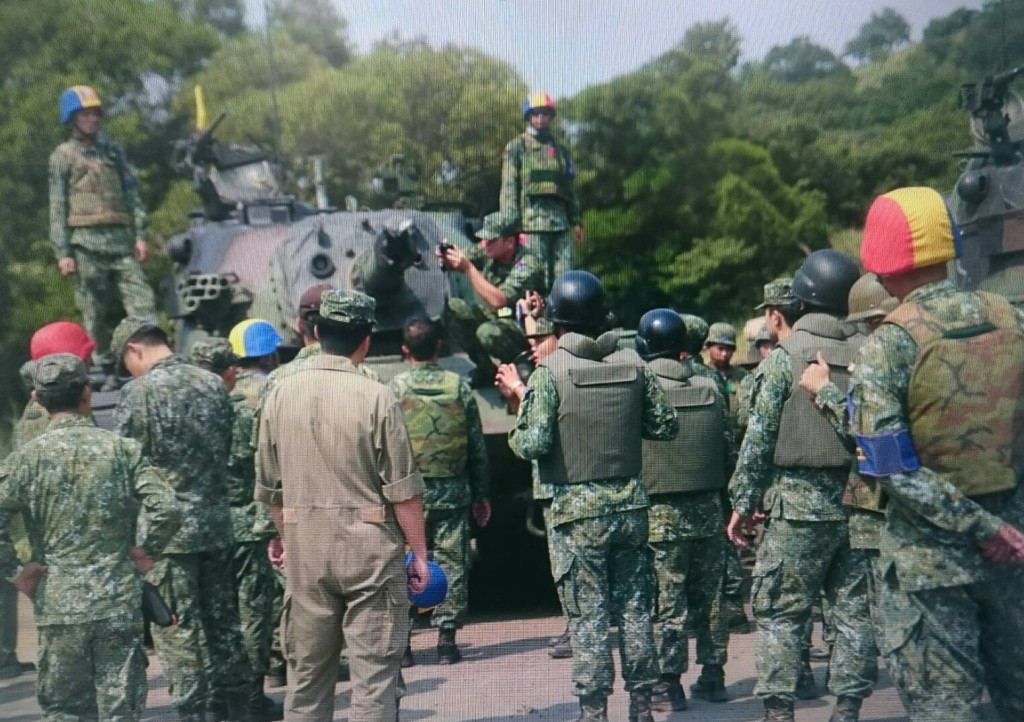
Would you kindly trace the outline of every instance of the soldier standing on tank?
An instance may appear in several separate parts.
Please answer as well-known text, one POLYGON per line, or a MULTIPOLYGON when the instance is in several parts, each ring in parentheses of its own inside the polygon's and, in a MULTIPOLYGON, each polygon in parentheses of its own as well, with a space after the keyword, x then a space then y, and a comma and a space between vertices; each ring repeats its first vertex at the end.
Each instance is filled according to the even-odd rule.
POLYGON ((764 702, 766 722, 793 722, 794 699, 803 665, 805 639, 814 603, 824 589, 837 620, 837 637, 830 665, 830 690, 838 697, 831 722, 856 722, 862 700, 872 692, 877 675, 870 618, 863 586, 868 569, 863 555, 850 550, 845 509, 841 501, 854 454, 797 383, 804 368, 822 351, 836 367, 835 372, 845 374, 856 347, 842 318, 846 315, 848 292, 859 275, 853 261, 838 251, 828 249, 811 253, 793 279, 791 290, 798 303, 780 308, 766 307, 766 324, 778 334, 779 346, 758 369, 751 400, 750 421, 730 487, 733 511, 728 534, 736 544, 746 544, 739 533, 763 502, 768 519, 753 575, 752 603, 759 630, 755 648, 758 682, 755 692, 764 702))
POLYGON ((702 664, 701 683, 704 697, 713 702, 727 701, 723 674, 728 651, 728 627, 722 614, 714 616, 719 628, 711 630, 712 609, 721 606, 725 567, 724 517, 721 496, 734 462, 726 399, 712 379, 695 375, 691 358, 682 359, 687 347, 687 329, 680 315, 670 309, 654 309, 641 318, 636 337, 637 351, 658 378, 671 404, 675 407, 682 433, 671 442, 645 441, 643 445, 643 479, 651 501, 649 509, 649 545, 652 551, 658 593, 654 603, 654 629, 662 681, 656 691, 673 710, 686 710, 687 702, 679 678, 688 668, 687 625, 696 630, 698 663, 702 664))
POLYGON ((722 322, 716 322, 710 326, 708 337, 705 343, 705 347, 711 362, 711 367, 721 375, 725 381, 728 391, 729 414, 735 420, 738 408, 737 398, 738 388, 743 379, 750 375, 750 372, 740 366, 734 365, 731 362, 736 350, 737 335, 734 325, 722 322))
POLYGON ((529 250, 541 259, 544 271, 542 292, 549 290, 555 278, 573 268, 573 244, 582 245, 584 236, 581 221, 581 207, 574 185, 576 173, 567 149, 553 137, 549 126, 556 114, 555 102, 545 91, 534 91, 523 102, 523 118, 527 125, 526 130, 507 144, 503 153, 502 182, 499 203, 500 210, 504 215, 521 219, 529 250))
POLYGON ((678 432, 676 415, 654 375, 633 350, 619 350, 615 333, 598 334, 606 320, 603 286, 594 275, 581 271, 570 271, 557 278, 544 312, 559 339, 558 347, 531 375, 527 385, 514 389, 522 402, 508 441, 518 457, 537 461, 540 481, 554 486, 551 514, 552 527, 560 531, 548 541, 566 546, 554 557, 562 566, 554 570, 569 619, 573 651, 573 693, 580 698, 581 720, 607 720, 607 698, 613 688, 613 669, 609 628, 613 616, 619 618, 619 642, 623 677, 630 695, 630 721, 651 722, 651 691, 659 676, 650 616, 652 575, 647 547, 649 501, 641 478, 642 439, 672 440, 678 432))
POLYGON ((40 670, 37 685, 37 699, 47 719, 141 720, 147 694, 146 659, 142 644, 142 575, 152 568, 154 558, 168 545, 182 518, 182 511, 169 484, 144 458, 140 444, 96 427, 90 415, 91 391, 84 362, 72 353, 46 355, 35 364, 33 398, 47 410, 50 422, 46 432, 11 455, 0 468, 0 577, 13 577, 14 585, 34 601, 35 621, 39 631, 40 670), (21 513, 33 544, 33 560, 19 570, 8 533, 12 514, 21 513), (146 524, 138 542, 136 524, 140 507, 146 524))
POLYGON ((113 332, 112 347, 119 366, 134 378, 121 391, 114 417, 119 435, 141 441, 144 455, 165 475, 184 505, 183 524, 148 577, 179 620, 176 626, 153 629, 155 647, 169 681, 174 706, 182 720, 203 720, 208 712, 217 719, 250 719, 249 702, 254 697, 252 674, 241 633, 234 577, 224 572, 231 569, 234 545, 225 474, 231 443, 233 410, 227 389, 217 376, 194 366, 170 349, 166 335, 154 320, 126 317, 113 332))
POLYGON ((887 500, 885 525, 881 539, 883 647, 889 671, 912 720, 984 720, 983 694, 986 689, 1000 719, 1015 722, 1024 718, 1024 573, 1024 489, 1020 482, 1024 461, 1020 443, 1024 427, 1024 315, 999 296, 958 290, 947 276, 947 263, 961 254, 960 236, 939 193, 927 188, 901 188, 877 198, 868 212, 861 249, 861 262, 902 303, 866 341, 857 358, 851 382, 851 427, 857 443, 859 473, 875 479, 887 500))
POLYGON ((477 302, 454 298, 448 301, 445 320, 456 343, 465 350, 477 367, 472 374, 473 386, 485 386, 491 384, 496 370, 491 358, 496 358, 501 363, 508 363, 528 348, 526 339, 515 318, 514 304, 527 292, 539 290, 543 284, 543 269, 539 261, 522 246, 519 239, 519 223, 516 217, 495 213, 487 216, 477 236, 482 239, 481 246, 473 246, 467 254, 452 245, 438 247, 435 252, 444 269, 466 275, 477 298, 477 302))
POLYGON ((145 238, 147 219, 139 192, 137 178, 128 163, 123 149, 110 137, 99 132, 104 106, 95 90, 87 86, 74 86, 64 91, 60 99, 60 123, 72 126, 71 138, 56 148, 49 158, 50 237, 61 274, 72 277, 76 301, 88 333, 98 343, 92 359, 107 375, 104 391, 116 389, 110 343, 119 303, 130 316, 151 317, 156 313, 154 295, 140 267, 148 258, 149 248, 145 238))
POLYGON ((429 580, 422 500, 424 481, 416 466, 399 403, 390 389, 361 375, 356 368, 368 351, 375 312, 374 299, 362 293, 333 290, 324 292, 315 330, 323 352, 271 388, 263 403, 258 434, 256 499, 269 504, 287 556, 287 598, 282 623, 290 683, 285 705, 288 719, 332 720, 336 666, 343 634, 349 645, 353 681, 351 718, 371 722, 397 722, 400 666, 410 624, 406 595, 405 544, 412 550, 408 589, 422 592, 429 580))
POLYGON ((439 664, 455 664, 462 658, 454 639, 468 608, 470 513, 481 528, 486 526, 491 516, 487 454, 479 411, 470 387, 453 372, 444 370, 437 361, 442 342, 439 324, 426 318, 415 318, 406 322, 403 331, 403 354, 412 365, 411 369, 395 377, 389 384, 401 406, 417 466, 427 486, 423 495, 428 551, 445 572, 448 580, 448 592, 444 601, 432 611, 431 622, 438 630, 437 652, 439 664))

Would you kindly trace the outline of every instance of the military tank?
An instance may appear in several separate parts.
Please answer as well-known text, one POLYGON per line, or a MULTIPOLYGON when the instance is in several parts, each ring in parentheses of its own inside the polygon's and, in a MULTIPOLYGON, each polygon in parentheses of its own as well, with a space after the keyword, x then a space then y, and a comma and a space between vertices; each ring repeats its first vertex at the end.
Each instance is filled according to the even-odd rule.
POLYGON ((959 155, 967 158, 967 163, 947 201, 962 234, 964 255, 954 264, 955 278, 964 289, 990 291, 1002 295, 1016 305, 1024 307, 1024 102, 1011 89, 1011 83, 1024 73, 1024 65, 963 86, 960 93, 961 106, 968 110, 975 147, 959 155))
MULTIPOLYGON (((214 135, 223 113, 211 126, 177 146, 176 167, 190 176, 202 207, 191 214, 191 228, 169 239, 167 250, 175 268, 163 289, 165 309, 176 325, 175 343, 182 352, 200 335, 226 336, 235 324, 251 316, 271 321, 283 338, 282 355, 286 360, 297 352, 302 341, 294 325, 302 292, 320 283, 363 291, 377 299, 377 318, 367 363, 385 383, 407 367, 400 354, 402 325, 413 313, 439 320, 449 297, 468 297, 472 292, 463 275, 441 270, 432 250, 444 240, 466 250, 479 221, 451 202, 431 207, 416 197, 402 156, 392 156, 374 179, 383 191, 396 191, 400 202, 388 209, 366 210, 349 197, 345 211, 327 206, 315 207, 282 193, 267 153, 217 141, 214 135)), ((514 418, 495 388, 474 391, 480 409, 490 461, 493 515, 487 528, 474 530, 478 561, 471 576, 473 605, 495 610, 554 604, 545 545, 533 523, 528 529, 530 466, 512 455, 506 438, 514 418), (508 589, 508 569, 517 569, 517 590, 508 589)), ((464 354, 445 349, 440 364, 466 377, 474 366, 464 354)))

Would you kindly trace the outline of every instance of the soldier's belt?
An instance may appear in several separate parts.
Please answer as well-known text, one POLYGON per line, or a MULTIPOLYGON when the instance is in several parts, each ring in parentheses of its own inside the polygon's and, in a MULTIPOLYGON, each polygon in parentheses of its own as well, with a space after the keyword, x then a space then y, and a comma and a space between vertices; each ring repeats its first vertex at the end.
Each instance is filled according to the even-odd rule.
POLYGON ((298 513, 299 509, 308 511, 313 510, 325 511, 348 512, 356 514, 363 523, 383 524, 388 520, 388 505, 361 507, 337 506, 283 507, 282 514, 284 523, 289 524, 298 523, 298 513))

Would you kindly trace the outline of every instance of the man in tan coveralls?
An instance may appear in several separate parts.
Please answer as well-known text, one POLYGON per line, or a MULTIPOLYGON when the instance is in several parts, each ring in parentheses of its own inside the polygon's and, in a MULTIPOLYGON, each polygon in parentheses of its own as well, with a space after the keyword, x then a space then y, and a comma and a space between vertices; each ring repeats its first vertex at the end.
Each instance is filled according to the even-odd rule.
POLYGON ((348 646, 353 687, 350 718, 364 722, 397 722, 400 664, 409 628, 407 588, 416 593, 424 589, 429 577, 421 495, 426 487, 416 467, 402 413, 394 394, 385 386, 361 375, 356 367, 368 352, 375 309, 374 299, 362 293, 331 290, 323 294, 315 331, 323 352, 274 386, 263 404, 258 435, 256 500, 268 503, 284 544, 288 574, 282 625, 282 643, 290 685, 285 704, 285 719, 291 722, 330 721, 342 637, 348 646), (403 559, 406 544, 413 550, 413 562, 406 571, 403 559))

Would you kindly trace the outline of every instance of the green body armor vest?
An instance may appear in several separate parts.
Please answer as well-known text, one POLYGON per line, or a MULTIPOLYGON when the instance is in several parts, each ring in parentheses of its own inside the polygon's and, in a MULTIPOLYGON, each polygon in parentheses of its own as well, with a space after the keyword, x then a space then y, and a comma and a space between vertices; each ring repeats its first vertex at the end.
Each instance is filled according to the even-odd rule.
POLYGON ((726 483, 725 466, 726 452, 724 412, 724 403, 715 381, 709 378, 697 376, 678 360, 656 359, 648 365, 658 376, 667 397, 676 410, 681 431, 675 439, 670 441, 643 440, 643 477, 648 494, 663 494, 723 489, 726 483))
POLYGON ((524 147, 521 162, 521 172, 523 195, 527 198, 534 197, 555 196, 567 202, 571 201, 571 179, 569 178, 565 154, 561 147, 554 142, 544 143, 526 133, 523 137, 524 147))
POLYGON ((1005 299, 986 293, 978 293, 986 304, 987 319, 955 322, 939 319, 917 304, 906 302, 886 317, 886 322, 901 326, 915 341, 919 349, 909 386, 908 411, 909 431, 921 464, 951 480, 964 495, 975 496, 1014 489, 1018 475, 1024 468, 1024 338, 1012 307, 1005 299))
POLYGON ((411 379, 407 380, 408 390, 399 397, 417 466, 424 477, 448 477, 464 473, 468 457, 468 445, 466 417, 466 409, 459 396, 460 381, 458 375, 446 371, 438 384, 417 383, 411 379))
POLYGON ((537 462, 540 482, 550 484, 581 483, 605 478, 638 476, 641 472, 644 389, 643 362, 634 350, 617 350, 617 335, 608 332, 596 340, 570 332, 560 339, 558 348, 541 363, 552 375, 559 397, 558 422, 554 448, 537 462))
POLYGON ((66 222, 69 227, 82 227, 102 225, 129 225, 133 219, 126 198, 121 171, 115 160, 105 153, 99 152, 87 155, 73 142, 66 145, 70 164, 68 187, 68 216, 66 222))
POLYGON ((788 354, 791 360, 793 381, 790 394, 783 407, 773 462, 780 467, 832 468, 850 468, 854 458, 824 415, 815 405, 809 393, 799 387, 799 379, 808 364, 815 362, 817 352, 822 351, 829 366, 832 380, 841 389, 848 388, 850 376, 849 368, 853 362, 856 351, 863 342, 863 337, 850 335, 849 327, 836 318, 827 314, 811 312, 800 318, 793 327, 793 333, 779 344, 788 354))

